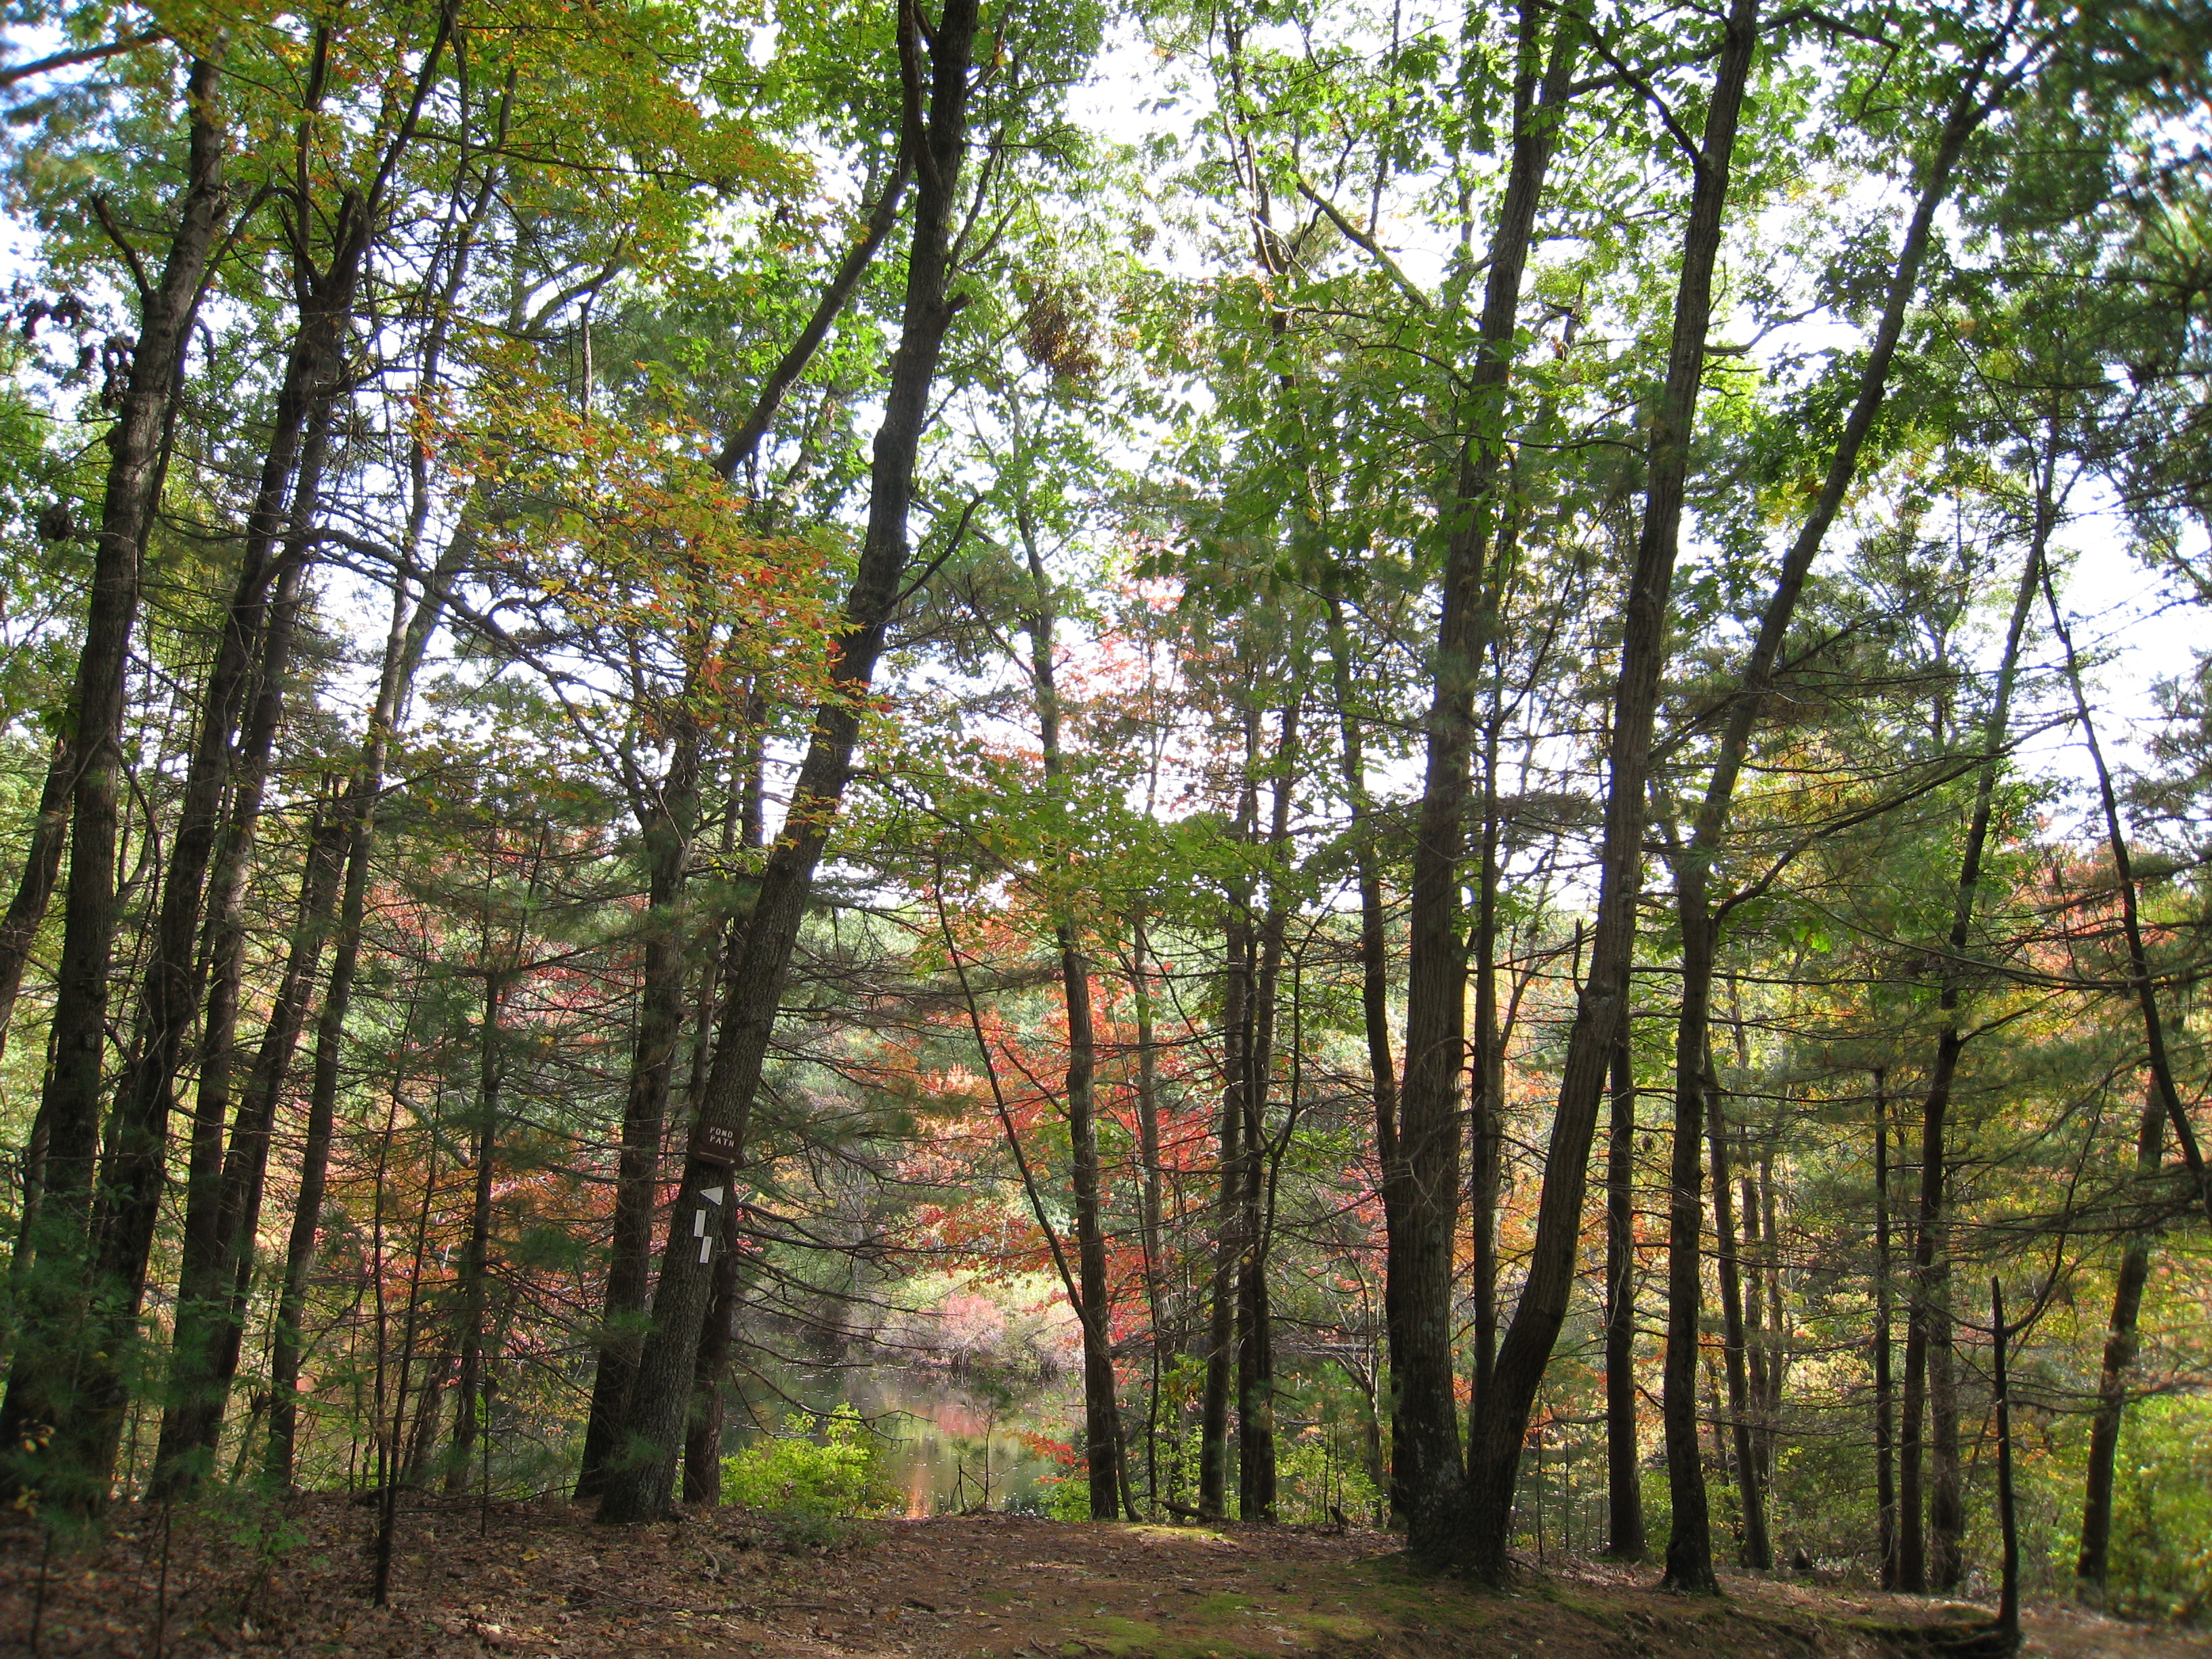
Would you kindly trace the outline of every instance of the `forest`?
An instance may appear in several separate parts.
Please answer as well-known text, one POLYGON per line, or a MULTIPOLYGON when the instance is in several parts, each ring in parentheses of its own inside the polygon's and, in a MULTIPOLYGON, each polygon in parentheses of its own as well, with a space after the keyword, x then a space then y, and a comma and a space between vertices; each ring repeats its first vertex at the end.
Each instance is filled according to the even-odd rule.
POLYGON ((852 1512, 1367 1532, 1419 1571, 1492 1588, 1565 1559, 1609 1558, 1692 1597, 1750 1573, 1986 1600, 2010 1641, 2022 1597, 2182 1625, 2212 1621, 2212 12, 2198 0, 13 0, 0 52, 0 1495, 33 1556, 130 1526, 170 1524, 342 1494, 372 1529, 357 1593, 383 1605, 412 1514, 557 1500, 611 1536, 718 1505, 773 1512, 813 1481, 852 1512))

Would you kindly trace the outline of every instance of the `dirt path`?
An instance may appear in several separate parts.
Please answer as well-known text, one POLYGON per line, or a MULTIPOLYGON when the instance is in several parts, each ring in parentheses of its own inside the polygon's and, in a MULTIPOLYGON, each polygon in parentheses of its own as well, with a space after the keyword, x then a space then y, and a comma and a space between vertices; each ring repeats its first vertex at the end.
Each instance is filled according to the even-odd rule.
MULTIPOLYGON (((179 1513, 168 1528, 167 1589, 159 1512, 125 1510, 100 1548, 58 1552, 40 1572, 39 1535, 21 1523, 0 1528, 0 1654, 27 1654, 35 1609, 41 1655, 176 1656, 218 1652, 472 1659, 492 1654, 585 1658, 639 1654, 836 1659, 1020 1656, 1026 1659, 1254 1659, 1256 1656, 1404 1656, 1406 1659, 1877 1659, 1895 1650, 1872 1627, 1931 1615, 1938 1603, 1736 1579, 1725 1602, 1691 1603, 1645 1589, 1651 1574, 1588 1563, 1529 1577, 1518 1592, 1484 1595, 1408 1574, 1382 1534, 1337 1537, 1287 1528, 1083 1526, 1000 1516, 869 1523, 860 1539, 817 1551, 754 1519, 714 1510, 654 1528, 611 1532, 566 1505, 493 1507, 411 1499, 398 1535, 391 1607, 366 1604, 373 1511, 323 1497, 271 1512, 179 1513)), ((2059 1659, 2212 1659, 2212 1638, 2040 1610, 2031 1618, 2029 1652, 2059 1659)))

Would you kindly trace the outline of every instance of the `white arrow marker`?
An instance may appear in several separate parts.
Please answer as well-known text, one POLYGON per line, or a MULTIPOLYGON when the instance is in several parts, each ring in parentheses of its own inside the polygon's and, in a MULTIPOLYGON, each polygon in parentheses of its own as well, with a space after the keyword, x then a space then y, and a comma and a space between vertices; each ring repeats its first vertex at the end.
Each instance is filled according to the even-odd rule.
POLYGON ((725 1188, 719 1186, 714 1188, 703 1189, 701 1195, 707 1202, 719 1206, 723 1200, 725 1188))

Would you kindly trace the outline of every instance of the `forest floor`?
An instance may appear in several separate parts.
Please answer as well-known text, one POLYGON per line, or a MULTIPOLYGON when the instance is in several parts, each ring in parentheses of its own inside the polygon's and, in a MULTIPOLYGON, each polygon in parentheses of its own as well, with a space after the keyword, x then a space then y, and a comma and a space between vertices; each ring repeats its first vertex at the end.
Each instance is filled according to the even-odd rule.
MULTIPOLYGON (((1650 1570, 1577 1561, 1526 1571, 1517 1589, 1488 1595, 1409 1572, 1389 1534, 1284 1528, 1087 1525, 998 1516, 860 1523, 825 1545, 732 1510, 695 1510, 683 1522, 616 1532, 568 1504, 491 1504, 410 1496, 399 1516, 389 1607, 368 1604, 375 1510, 337 1497, 309 1496, 279 1509, 229 1508, 119 1509, 100 1539, 51 1545, 20 1515, 0 1520, 0 1654, 167 1659, 217 1652, 474 1659, 493 1655, 601 1659, 641 1654, 847 1659, 1024 1655, 1024 1659, 1250 1659, 1258 1655, 1425 1659, 1876 1659, 1913 1650, 1898 1627, 1974 1613, 1966 1607, 1794 1582, 1730 1577, 1725 1600, 1694 1601, 1652 1591, 1650 1570)), ((2129 1625, 2055 1607, 2030 1610, 2027 1652, 2061 1659, 2212 1659, 2212 1635, 2129 1625)))

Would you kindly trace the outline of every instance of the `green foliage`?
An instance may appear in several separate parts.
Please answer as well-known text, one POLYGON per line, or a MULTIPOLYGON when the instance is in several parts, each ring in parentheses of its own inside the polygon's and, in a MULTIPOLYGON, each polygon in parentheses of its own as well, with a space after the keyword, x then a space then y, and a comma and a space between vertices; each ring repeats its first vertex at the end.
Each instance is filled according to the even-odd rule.
POLYGON ((884 1471, 883 1449, 862 1422, 856 1407, 840 1405, 821 1424, 817 1440, 805 1415, 794 1413, 786 1419, 786 1434, 756 1443, 722 1462, 722 1500, 768 1514, 788 1546, 825 1547, 845 1540, 852 1521, 889 1512, 901 1498, 884 1471))

